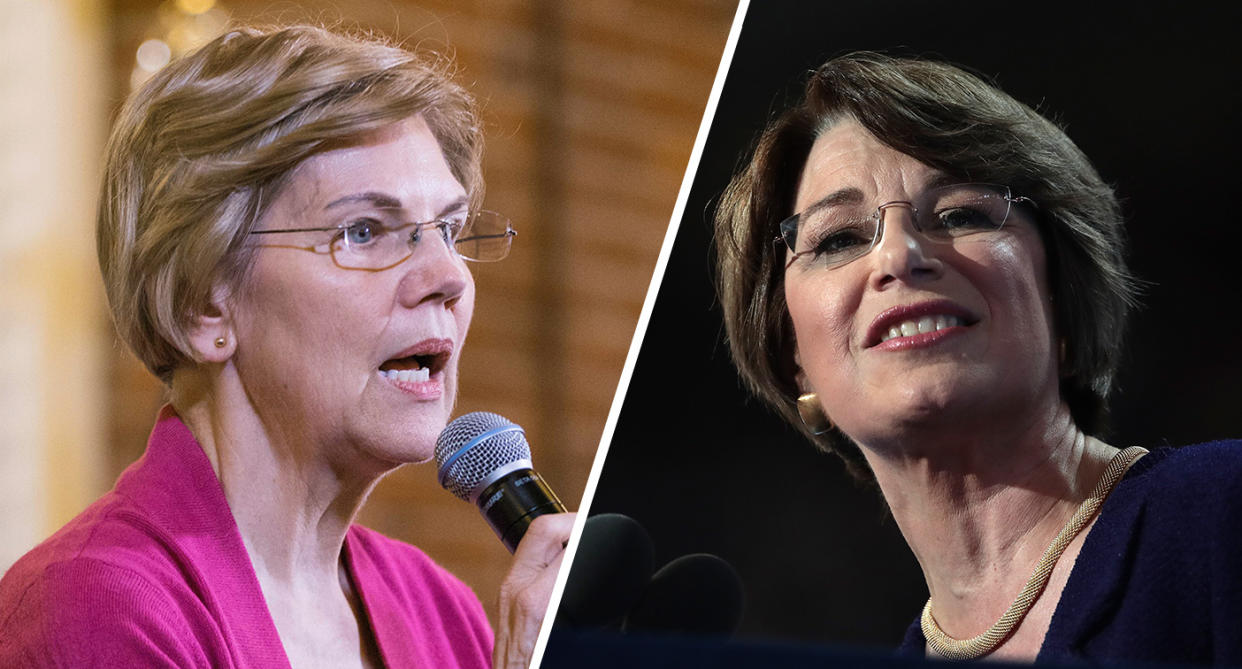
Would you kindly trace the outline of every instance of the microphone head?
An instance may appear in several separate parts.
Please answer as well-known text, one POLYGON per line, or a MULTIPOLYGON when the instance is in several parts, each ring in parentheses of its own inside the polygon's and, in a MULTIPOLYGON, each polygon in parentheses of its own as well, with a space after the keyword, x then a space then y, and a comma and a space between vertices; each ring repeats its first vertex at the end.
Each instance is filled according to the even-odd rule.
POLYGON ((530 449, 522 428, 502 416, 488 412, 471 412, 451 421, 438 437, 434 453, 439 483, 458 498, 471 502, 483 488, 504 474, 519 468, 531 468, 530 449))
POLYGON ((736 571, 724 560, 712 554, 691 554, 675 559, 656 572, 636 606, 628 613, 624 629, 709 636, 729 636, 736 630, 742 615, 744 598, 741 580, 736 571))
POLYGON ((648 533, 639 523, 625 515, 610 513, 591 516, 585 522, 571 570, 559 605, 556 623, 568 627, 619 628, 623 618, 638 600, 651 578, 654 567, 654 548, 648 533))

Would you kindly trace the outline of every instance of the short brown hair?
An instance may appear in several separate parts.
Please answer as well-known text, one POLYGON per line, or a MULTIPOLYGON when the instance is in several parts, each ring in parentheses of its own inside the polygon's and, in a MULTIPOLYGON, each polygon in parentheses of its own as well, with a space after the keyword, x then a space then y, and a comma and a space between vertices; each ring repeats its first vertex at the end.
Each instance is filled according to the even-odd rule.
POLYGON ((222 279, 233 289, 248 270, 253 255, 243 242, 294 168, 313 155, 358 140, 362 135, 420 114, 436 138, 452 172, 477 204, 482 189, 481 166, 482 139, 473 98, 452 80, 452 63, 444 56, 414 53, 372 36, 338 34, 312 25, 269 29, 241 28, 227 33, 162 69, 128 100, 120 112, 109 141, 97 220, 98 254, 112 316, 120 336, 151 371, 167 384, 175 368, 195 360, 186 327, 210 305, 212 287, 222 279))
POLYGON ((832 59, 811 73, 800 102, 775 119, 762 133, 748 165, 732 179, 716 211, 717 280, 732 356, 750 390, 824 449, 840 454, 856 477, 872 478, 859 448, 837 429, 818 437, 809 434, 797 416, 793 332, 783 288, 784 254, 773 249, 779 222, 790 215, 805 162, 816 139, 841 119, 854 119, 881 142, 928 165, 965 180, 1005 184, 1039 204, 1039 228, 1046 247, 1049 283, 1053 295, 1056 326, 1067 347, 1060 390, 1078 426, 1091 435, 1104 429, 1108 396, 1120 357, 1120 344, 1128 312, 1136 299, 1136 284, 1125 265, 1123 223, 1117 198, 1083 154, 1059 127, 982 79, 955 66, 939 62, 860 52, 832 59))

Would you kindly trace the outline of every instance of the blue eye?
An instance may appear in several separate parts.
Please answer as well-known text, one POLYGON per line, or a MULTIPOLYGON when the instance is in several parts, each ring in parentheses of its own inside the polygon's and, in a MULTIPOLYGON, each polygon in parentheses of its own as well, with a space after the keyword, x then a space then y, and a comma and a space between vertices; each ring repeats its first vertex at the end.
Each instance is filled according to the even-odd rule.
POLYGON ((372 219, 361 219, 350 224, 345 229, 343 234, 347 244, 353 246, 364 246, 373 242, 376 238, 381 236, 384 232, 384 226, 378 222, 372 219))

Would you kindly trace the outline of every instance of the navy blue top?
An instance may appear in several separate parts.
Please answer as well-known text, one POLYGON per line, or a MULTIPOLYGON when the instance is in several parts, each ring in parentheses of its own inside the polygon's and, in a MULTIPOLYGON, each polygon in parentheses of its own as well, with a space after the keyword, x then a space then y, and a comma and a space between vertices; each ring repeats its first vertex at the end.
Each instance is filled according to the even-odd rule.
MULTIPOLYGON (((1037 660, 1062 662, 1115 660, 1242 666, 1242 441, 1221 441, 1179 448, 1159 448, 1138 460, 1109 496, 1084 543, 1055 610, 1037 660)), ((926 642, 917 619, 898 648, 901 655, 924 655, 926 642)))

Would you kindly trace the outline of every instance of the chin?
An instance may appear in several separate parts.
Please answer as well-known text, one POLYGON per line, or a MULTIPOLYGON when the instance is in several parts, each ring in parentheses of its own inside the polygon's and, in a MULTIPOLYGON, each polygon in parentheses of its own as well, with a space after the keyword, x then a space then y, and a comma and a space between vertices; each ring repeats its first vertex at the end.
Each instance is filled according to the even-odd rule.
POLYGON ((982 390, 964 382, 963 375, 947 377, 942 375, 932 379, 913 377, 903 381, 897 387, 886 392, 876 405, 882 407, 871 416, 888 416, 885 422, 903 431, 940 427, 954 429, 975 412, 982 390))
POLYGON ((378 468, 385 471, 406 464, 417 464, 432 461, 436 441, 446 424, 447 416, 441 412, 420 412, 421 415, 399 416, 380 424, 370 421, 360 424, 355 424, 349 432, 356 436, 349 440, 356 444, 356 450, 365 459, 373 460, 378 468))
POLYGON ((437 416, 420 416, 413 420, 403 423, 401 432, 393 436, 399 446, 398 452, 404 456, 403 462, 412 463, 428 462, 433 458, 436 442, 447 423, 447 414, 437 416))

